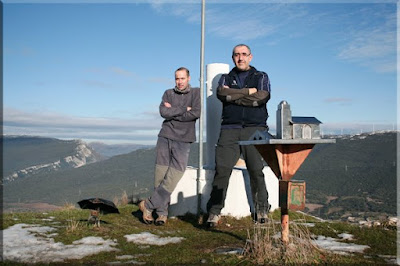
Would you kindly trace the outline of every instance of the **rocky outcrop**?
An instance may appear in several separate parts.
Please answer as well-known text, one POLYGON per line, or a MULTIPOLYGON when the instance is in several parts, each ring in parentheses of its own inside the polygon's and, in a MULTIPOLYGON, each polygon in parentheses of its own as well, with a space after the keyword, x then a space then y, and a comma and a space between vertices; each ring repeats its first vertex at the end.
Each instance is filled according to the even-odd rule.
POLYGON ((38 173, 43 173, 61 170, 61 169, 76 168, 101 160, 101 157, 97 154, 88 146, 83 141, 79 140, 75 140, 76 146, 74 153, 65 157, 50 163, 43 164, 30 166, 20 170, 16 171, 9 175, 4 177, 3 182, 9 182, 17 179, 26 177, 34 175, 38 173))

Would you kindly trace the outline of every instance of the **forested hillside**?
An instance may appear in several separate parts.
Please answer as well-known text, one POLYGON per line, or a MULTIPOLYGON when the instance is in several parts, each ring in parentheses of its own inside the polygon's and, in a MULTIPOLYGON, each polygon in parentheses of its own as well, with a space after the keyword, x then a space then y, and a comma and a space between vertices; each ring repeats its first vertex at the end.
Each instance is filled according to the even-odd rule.
MULTIPOLYGON (((66 203, 75 203, 81 199, 91 197, 102 197, 110 199, 121 196, 125 192, 130 196, 140 197, 147 196, 153 187, 155 152, 154 148, 148 149, 140 149, 130 153, 117 156, 79 168, 39 174, 5 184, 4 189, 4 203, 21 202, 44 202, 58 205, 62 205, 66 203)), ((188 165, 197 166, 197 158, 198 144, 193 144, 188 165)))
POLYGON ((396 214, 396 183, 397 156, 396 149, 397 135, 394 131, 385 133, 367 134, 337 138, 337 144, 317 145, 295 175, 295 179, 305 180, 307 187, 307 202, 323 204, 325 206, 313 212, 321 217, 340 218, 363 215, 368 216, 380 215, 378 213, 396 214))

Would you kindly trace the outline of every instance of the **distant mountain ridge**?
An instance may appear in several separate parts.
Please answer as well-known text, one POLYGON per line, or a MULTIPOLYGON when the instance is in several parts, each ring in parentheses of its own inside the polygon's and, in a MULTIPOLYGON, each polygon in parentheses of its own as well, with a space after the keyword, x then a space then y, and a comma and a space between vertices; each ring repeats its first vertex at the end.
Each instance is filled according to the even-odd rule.
POLYGON ((107 158, 109 158, 117 155, 126 154, 139 149, 150 148, 154 147, 154 145, 129 144, 128 143, 114 144, 107 144, 100 142, 91 142, 87 144, 94 149, 97 152, 107 158))
MULTIPOLYGON (((396 184, 397 154, 396 145, 398 132, 378 132, 347 136, 325 136, 338 139, 335 144, 317 144, 295 175, 293 179, 306 181, 306 204, 315 204, 318 208, 306 210, 310 213, 322 218, 345 219, 356 216, 361 217, 367 217, 381 215, 395 215, 397 210, 396 193, 396 184)), ((155 148, 147 148, 112 157, 108 159, 85 165, 79 168, 66 169, 62 171, 41 173, 22 179, 18 179, 4 185, 4 202, 43 202, 59 205, 69 202, 74 203, 83 198, 96 196, 110 199, 121 196, 124 191, 130 196, 140 197, 148 195, 153 187, 155 152, 155 148)), ((196 167, 198 162, 198 143, 193 143, 191 147, 189 164, 196 167)))
POLYGON ((3 167, 3 182, 8 182, 13 181, 19 178, 29 177, 33 175, 74 168, 78 168, 88 164, 103 160, 104 158, 81 140, 61 140, 53 138, 36 137, 28 136, 3 136, 3 150, 4 154, 3 167))

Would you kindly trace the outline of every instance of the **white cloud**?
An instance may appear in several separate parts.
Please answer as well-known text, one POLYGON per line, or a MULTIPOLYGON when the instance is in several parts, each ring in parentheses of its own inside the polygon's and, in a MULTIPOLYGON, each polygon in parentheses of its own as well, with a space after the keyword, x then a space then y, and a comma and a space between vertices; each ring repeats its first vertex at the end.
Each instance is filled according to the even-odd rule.
POLYGON ((367 5, 352 13, 344 14, 337 19, 341 21, 346 19, 347 23, 343 23, 343 31, 336 34, 338 47, 339 47, 337 55, 339 59, 351 62, 370 68, 378 72, 396 72, 396 40, 397 36, 396 9, 396 5, 378 5, 367 5), (349 15, 358 18, 355 20, 350 19, 349 15))
MULTIPOLYGON (((356 6, 324 4, 320 6, 312 5, 310 3, 272 2, 255 1, 247 4, 240 2, 225 1, 223 5, 214 5, 215 1, 207 4, 206 9, 206 34, 212 34, 225 39, 243 42, 269 37, 268 44, 277 45, 285 40, 307 36, 311 37, 323 33, 328 33, 322 41, 327 48, 336 52, 339 59, 370 68, 378 72, 394 72, 396 68, 396 6, 389 3, 377 5, 361 3, 356 6), (332 6, 332 10, 327 7, 332 6)), ((190 4, 180 5, 168 4, 164 1, 151 4, 158 13, 182 17, 191 23, 200 23, 200 4, 190 4)))
POLYGON ((167 15, 171 15, 185 18, 190 22, 196 23, 200 23, 201 19, 201 6, 198 2, 188 1, 178 1, 174 2, 174 1, 169 2, 161 1, 152 1, 151 6, 154 10, 160 14, 167 15))
POLYGON ((92 78, 88 79, 82 80, 83 85, 86 87, 96 88, 109 89, 113 89, 113 90, 122 88, 121 86, 113 82, 120 80, 121 76, 122 77, 128 78, 137 82, 143 81, 143 79, 136 73, 130 70, 117 66, 113 66, 108 68, 101 68, 95 67, 83 69, 84 75, 90 74, 92 78), (108 82, 103 81, 106 78, 108 82), (116 80, 115 76, 118 76, 116 80))
POLYGON ((237 41, 246 41, 251 40, 270 35, 277 29, 271 25, 257 25, 257 18, 244 19, 238 24, 234 27, 230 26, 231 22, 227 21, 225 18, 216 16, 216 17, 212 19, 213 24, 209 31, 212 33, 217 35, 223 38, 231 39, 237 41))
POLYGON ((47 112, 28 113, 17 109, 4 107, 3 125, 8 126, 18 126, 43 127, 56 127, 54 128, 63 127, 73 128, 98 129, 112 130, 119 129, 144 130, 152 130, 160 127, 159 121, 154 122, 153 118, 151 122, 147 119, 126 119, 112 118, 90 117, 76 117, 62 114, 47 112))
POLYGON ((337 97, 339 98, 329 98, 325 99, 325 102, 330 103, 347 104, 352 103, 353 101, 352 99, 348 98, 341 98, 337 97))
POLYGON ((161 126, 162 120, 160 116, 153 113, 143 113, 140 118, 131 119, 88 117, 79 117, 49 112, 27 112, 12 108, 4 107, 3 128, 4 134, 13 135, 33 135, 58 138, 88 139, 101 141, 106 140, 137 142, 141 142, 145 141, 148 144, 155 142, 157 137, 158 132, 161 126))
POLYGON ((396 34, 394 29, 386 29, 385 27, 372 29, 362 30, 349 34, 354 37, 349 40, 339 52, 338 56, 340 59, 358 63, 364 66, 370 67, 379 72, 394 72, 396 69, 396 34))
POLYGON ((112 72, 122 76, 134 78, 138 77, 139 76, 135 73, 131 71, 124 69, 120 67, 111 67, 111 70, 112 72))
MULTIPOLYGON (((268 37, 278 40, 284 38, 293 38, 301 36, 306 32, 309 32, 313 25, 318 25, 323 14, 311 14, 305 5, 286 2, 281 3, 277 2, 253 1, 249 3, 230 1, 213 1, 207 3, 205 12, 206 34, 210 33, 219 37, 242 42, 268 37), (288 35, 286 30, 284 35, 281 30, 291 29, 291 33, 288 35)), ((187 22, 200 24, 201 20, 201 5, 197 4, 184 4, 176 5, 157 2, 151 5, 160 14, 183 17, 187 22)))
POLYGON ((363 58, 375 58, 384 56, 392 54, 395 50, 392 49, 395 47, 396 40, 396 36, 394 32, 389 31, 379 28, 374 29, 366 31, 360 31, 355 33, 356 35, 351 40, 343 49, 339 54, 339 57, 343 59, 350 59, 348 60, 363 58))
POLYGON ((134 71, 118 66, 114 66, 106 68, 87 68, 83 70, 85 74, 89 73, 92 75, 92 79, 86 79, 81 81, 85 87, 105 89, 119 90, 123 89, 126 90, 140 90, 137 88, 143 87, 142 83, 143 84, 154 83, 162 84, 168 86, 174 86, 174 78, 167 78, 158 76, 148 77, 143 77, 139 75, 134 71), (120 85, 121 76, 133 82, 124 85, 120 85), (103 81, 106 78, 108 82, 103 81), (132 83, 133 85, 129 85, 132 83))

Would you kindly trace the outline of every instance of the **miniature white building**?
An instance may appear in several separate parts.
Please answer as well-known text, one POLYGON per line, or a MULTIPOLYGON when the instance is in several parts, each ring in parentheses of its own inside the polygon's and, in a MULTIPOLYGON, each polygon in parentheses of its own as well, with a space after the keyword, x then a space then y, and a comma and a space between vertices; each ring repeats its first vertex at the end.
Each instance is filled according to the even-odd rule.
POLYGON ((277 115, 277 130, 276 139, 320 139, 320 126, 321 122, 314 117, 292 117, 291 113, 290 106, 286 101, 281 101, 278 106, 277 115))
POLYGON ((292 117, 292 119, 290 122, 292 126, 293 138, 294 139, 320 139, 320 126, 318 126, 322 123, 317 119, 314 117, 292 117))

